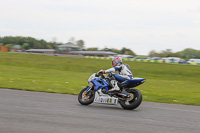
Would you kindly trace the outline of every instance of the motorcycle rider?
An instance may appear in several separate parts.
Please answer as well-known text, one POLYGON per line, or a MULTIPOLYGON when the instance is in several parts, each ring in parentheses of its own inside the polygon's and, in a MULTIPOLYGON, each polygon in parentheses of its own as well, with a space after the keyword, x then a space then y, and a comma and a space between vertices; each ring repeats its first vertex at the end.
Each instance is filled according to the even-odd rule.
MULTIPOLYGON (((118 71, 118 74, 114 74, 115 78, 119 81, 122 82, 133 78, 133 76, 131 72, 130 67, 126 64, 122 64, 122 59, 119 57, 114 57, 112 61, 112 65, 113 67, 109 69, 105 70, 100 70, 99 73, 104 73, 102 74, 109 73, 113 72, 118 71)), ((116 80, 111 80, 110 82, 113 88, 110 90, 108 91, 119 91, 120 89, 118 85, 116 80)))

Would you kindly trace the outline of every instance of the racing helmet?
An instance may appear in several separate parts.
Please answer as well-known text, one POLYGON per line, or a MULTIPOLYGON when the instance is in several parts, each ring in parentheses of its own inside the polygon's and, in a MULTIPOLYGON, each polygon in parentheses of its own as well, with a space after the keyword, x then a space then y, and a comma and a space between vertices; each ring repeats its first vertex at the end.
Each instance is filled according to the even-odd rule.
POLYGON ((122 59, 119 57, 114 57, 112 61, 112 66, 114 67, 118 65, 122 64, 122 59))

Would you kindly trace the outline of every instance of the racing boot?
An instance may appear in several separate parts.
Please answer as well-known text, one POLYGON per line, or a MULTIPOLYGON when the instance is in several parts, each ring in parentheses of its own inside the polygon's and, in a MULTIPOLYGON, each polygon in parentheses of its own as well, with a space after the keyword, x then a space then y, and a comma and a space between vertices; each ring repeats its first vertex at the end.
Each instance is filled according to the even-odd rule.
POLYGON ((116 91, 120 91, 120 89, 118 85, 117 86, 117 81, 115 80, 111 80, 111 82, 110 82, 112 86, 112 89, 109 90, 109 92, 116 91))

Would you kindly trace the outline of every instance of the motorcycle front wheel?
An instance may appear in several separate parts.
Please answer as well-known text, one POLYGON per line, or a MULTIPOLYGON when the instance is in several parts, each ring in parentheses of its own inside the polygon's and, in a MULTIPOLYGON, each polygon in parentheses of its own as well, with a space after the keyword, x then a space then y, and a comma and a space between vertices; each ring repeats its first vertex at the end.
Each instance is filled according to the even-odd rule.
POLYGON ((136 89, 128 89, 127 92, 130 96, 130 98, 128 98, 125 100, 120 100, 119 102, 123 109, 132 110, 136 108, 141 104, 142 100, 142 95, 140 91, 136 89))
POLYGON ((95 96, 94 91, 90 90, 90 92, 88 92, 86 91, 88 87, 87 87, 82 90, 81 91, 78 96, 78 100, 80 104, 84 105, 88 105, 92 103, 93 103, 95 96))

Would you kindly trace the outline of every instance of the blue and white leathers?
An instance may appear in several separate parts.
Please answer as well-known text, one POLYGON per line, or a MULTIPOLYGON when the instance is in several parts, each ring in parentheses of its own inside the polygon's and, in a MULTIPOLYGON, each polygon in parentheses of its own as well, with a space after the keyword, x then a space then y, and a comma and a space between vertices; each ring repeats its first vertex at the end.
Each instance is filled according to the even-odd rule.
POLYGON ((108 73, 118 71, 118 74, 115 74, 115 77, 121 81, 123 80, 124 82, 125 79, 128 80, 133 78, 132 72, 128 69, 126 65, 122 64, 117 66, 116 66, 112 68, 105 70, 105 73, 108 73))

